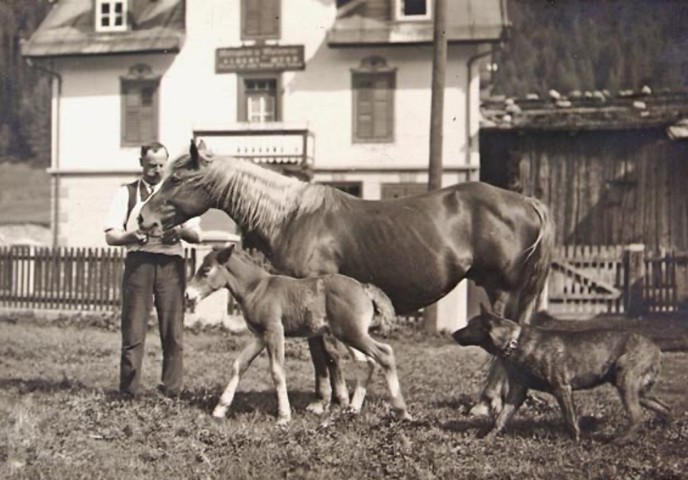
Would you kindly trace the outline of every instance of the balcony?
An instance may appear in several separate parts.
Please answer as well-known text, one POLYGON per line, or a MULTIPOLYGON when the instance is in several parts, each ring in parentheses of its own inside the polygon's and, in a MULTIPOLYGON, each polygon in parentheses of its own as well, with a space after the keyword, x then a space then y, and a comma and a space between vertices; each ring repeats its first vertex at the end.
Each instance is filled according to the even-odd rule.
POLYGON ((312 170, 314 158, 314 134, 307 127, 291 126, 280 123, 240 123, 229 126, 217 128, 198 128, 194 130, 194 139, 203 139, 210 150, 219 155, 227 155, 248 160, 279 171, 286 174, 309 180, 312 176, 312 170))

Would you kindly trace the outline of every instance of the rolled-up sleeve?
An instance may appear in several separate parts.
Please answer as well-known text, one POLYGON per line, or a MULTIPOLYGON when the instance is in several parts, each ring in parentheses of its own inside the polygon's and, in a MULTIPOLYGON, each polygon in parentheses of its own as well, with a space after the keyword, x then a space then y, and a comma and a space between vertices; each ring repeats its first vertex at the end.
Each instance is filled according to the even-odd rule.
POLYGON ((104 231, 106 232, 110 230, 125 230, 126 220, 128 205, 128 190, 126 186, 122 186, 117 192, 114 197, 104 225, 104 231))

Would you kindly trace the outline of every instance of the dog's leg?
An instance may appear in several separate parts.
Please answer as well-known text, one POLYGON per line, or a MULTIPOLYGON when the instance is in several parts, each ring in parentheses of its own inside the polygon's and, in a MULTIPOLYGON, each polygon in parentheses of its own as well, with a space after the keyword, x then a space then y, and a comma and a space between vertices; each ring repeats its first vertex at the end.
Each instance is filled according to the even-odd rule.
POLYGON ((307 406, 307 410, 318 415, 322 414, 329 409, 332 390, 330 383, 328 363, 328 358, 323 336, 316 336, 308 339, 308 343, 312 361, 315 371, 315 382, 316 400, 307 406))
POLYGON ((640 403, 642 406, 651 410, 658 414, 664 421, 668 422, 672 422, 672 414, 668 406, 654 397, 647 394, 643 394, 640 398, 640 403))
POLYGON ((269 356, 271 374, 276 389, 278 405, 278 416, 277 425, 283 427, 287 425, 291 419, 291 411, 287 392, 286 379, 284 368, 284 334, 283 327, 281 322, 275 322, 265 334, 265 338, 269 356))
POLYGON ((614 443, 623 444, 629 441, 635 434, 640 424, 642 413, 637 382, 632 375, 623 375, 623 371, 621 380, 617 386, 622 401, 625 409, 629 417, 629 423, 627 429, 619 436, 614 441, 614 443))
POLYGON ((573 400, 571 385, 565 385, 559 386, 554 389, 553 393, 559 404, 566 424, 575 442, 579 442, 580 438, 580 429, 578 423, 573 400))
POLYGON ((360 413, 367 389, 367 387, 375 370, 375 363, 373 359, 365 355, 356 349, 349 347, 349 349, 357 367, 358 374, 356 387, 348 410, 355 414, 360 413))
POLYGON ((500 433, 518 410, 525 400, 527 396, 528 389, 524 386, 516 383, 510 383, 507 398, 504 406, 497 416, 497 417, 492 428, 485 438, 489 440, 492 439, 500 433))
POLYGON ((219 401, 212 414, 214 417, 223 418, 232 402, 238 385, 239 379, 248 368, 256 357, 261 353, 265 346, 264 340, 256 335, 252 340, 241 352, 233 364, 232 371, 232 376, 219 401))

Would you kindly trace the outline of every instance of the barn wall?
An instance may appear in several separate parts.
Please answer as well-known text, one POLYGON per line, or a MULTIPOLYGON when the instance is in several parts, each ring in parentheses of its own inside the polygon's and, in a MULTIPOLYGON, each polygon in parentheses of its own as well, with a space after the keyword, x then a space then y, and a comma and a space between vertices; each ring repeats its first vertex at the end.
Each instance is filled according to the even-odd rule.
POLYGON ((643 242, 649 250, 667 249, 688 250, 688 142, 670 141, 662 128, 635 130, 579 132, 483 132, 481 142, 481 179, 540 198, 550 207, 557 227, 557 243, 563 245, 613 245, 643 242))

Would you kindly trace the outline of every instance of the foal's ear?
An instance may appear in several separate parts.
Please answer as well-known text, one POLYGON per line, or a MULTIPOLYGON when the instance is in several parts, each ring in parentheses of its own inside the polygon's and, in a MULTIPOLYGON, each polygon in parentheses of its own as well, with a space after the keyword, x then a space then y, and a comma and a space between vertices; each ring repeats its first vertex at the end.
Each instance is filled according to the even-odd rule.
POLYGON ((233 243, 226 247, 224 248, 217 253, 217 261, 221 264, 223 264, 227 262, 231 256, 234 250, 236 245, 233 243))

